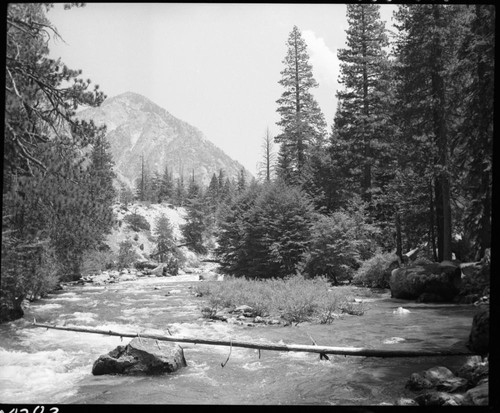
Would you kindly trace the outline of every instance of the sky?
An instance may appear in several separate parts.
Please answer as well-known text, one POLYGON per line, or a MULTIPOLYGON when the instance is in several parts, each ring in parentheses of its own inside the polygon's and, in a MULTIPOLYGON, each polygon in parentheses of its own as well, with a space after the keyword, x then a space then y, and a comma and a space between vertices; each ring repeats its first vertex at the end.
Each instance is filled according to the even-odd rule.
MULTIPOLYGON (((263 161, 262 146, 267 127, 273 137, 281 132, 275 123, 279 121, 276 101, 284 91, 279 82, 287 50, 286 41, 295 24, 300 29, 307 46, 314 77, 320 86, 312 91, 330 128, 334 117, 339 73, 338 49, 345 47, 347 23, 345 4, 299 4, 163 3, 88 3, 85 7, 66 10, 59 3, 47 13, 62 39, 53 39, 50 45, 50 57, 59 58, 71 69, 82 69, 84 79, 90 78, 109 98, 130 91, 145 96, 178 118, 198 128, 207 138, 256 176, 259 162, 263 161)), ((381 16, 389 29, 392 13, 397 7, 392 5, 380 5, 381 16)))

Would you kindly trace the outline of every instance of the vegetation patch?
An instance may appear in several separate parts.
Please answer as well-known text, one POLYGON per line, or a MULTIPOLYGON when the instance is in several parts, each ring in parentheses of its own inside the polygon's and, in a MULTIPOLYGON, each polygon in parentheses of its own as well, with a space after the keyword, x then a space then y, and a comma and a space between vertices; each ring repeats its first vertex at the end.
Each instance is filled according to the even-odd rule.
POLYGON ((127 222, 132 230, 138 232, 142 230, 150 231, 150 225, 149 223, 144 216, 141 215, 136 213, 134 213, 129 215, 125 216, 124 221, 127 222))
POLYGON ((352 295, 352 289, 340 288, 332 288, 326 277, 317 277, 313 279, 307 279, 300 275, 296 275, 282 279, 273 278, 260 280, 253 280, 226 276, 222 282, 206 282, 198 283, 195 287, 195 292, 203 297, 206 301, 202 311, 204 317, 211 318, 223 311, 231 311, 240 306, 246 305, 252 308, 255 316, 275 318, 280 318, 287 324, 308 321, 323 323, 331 323, 343 314, 363 315, 367 308, 361 303, 355 302, 352 295))
POLYGON ((393 269, 398 267, 398 256, 392 253, 378 253, 371 258, 363 262, 361 266, 356 273, 352 280, 354 284, 360 285, 373 288, 389 288, 389 280, 393 269))

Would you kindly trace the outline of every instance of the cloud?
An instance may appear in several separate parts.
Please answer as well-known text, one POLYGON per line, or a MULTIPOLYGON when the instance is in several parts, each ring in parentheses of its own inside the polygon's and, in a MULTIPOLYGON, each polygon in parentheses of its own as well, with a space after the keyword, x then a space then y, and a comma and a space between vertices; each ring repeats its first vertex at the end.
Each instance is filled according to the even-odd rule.
POLYGON ((320 85, 337 88, 337 81, 339 69, 339 62, 336 53, 332 52, 326 44, 323 38, 319 37, 311 30, 303 30, 302 35, 307 44, 310 61, 309 61, 313 68, 313 74, 320 85))

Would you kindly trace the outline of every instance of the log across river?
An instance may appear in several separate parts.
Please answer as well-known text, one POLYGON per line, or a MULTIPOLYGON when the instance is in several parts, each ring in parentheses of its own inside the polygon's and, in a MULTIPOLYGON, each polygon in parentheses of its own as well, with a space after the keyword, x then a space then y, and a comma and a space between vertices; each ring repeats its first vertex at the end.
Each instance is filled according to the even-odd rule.
POLYGON ((142 333, 144 334, 137 334, 128 333, 76 327, 70 327, 42 324, 34 322, 33 326, 38 327, 68 331, 88 333, 131 338, 140 337, 163 341, 188 343, 221 346, 237 347, 261 350, 297 352, 304 352, 350 356, 377 357, 424 357, 473 355, 473 353, 467 350, 454 350, 446 349, 424 350, 400 350, 374 349, 350 347, 339 347, 312 345, 288 344, 272 344, 256 343, 240 341, 226 340, 208 339, 189 337, 170 336, 142 333))

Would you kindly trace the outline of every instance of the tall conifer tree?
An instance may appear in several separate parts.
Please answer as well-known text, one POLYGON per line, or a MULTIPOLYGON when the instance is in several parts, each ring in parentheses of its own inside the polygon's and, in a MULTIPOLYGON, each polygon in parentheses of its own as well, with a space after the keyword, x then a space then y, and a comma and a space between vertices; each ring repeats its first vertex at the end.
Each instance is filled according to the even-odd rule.
POLYGON ((281 127, 282 133, 275 137, 275 141, 281 144, 279 152, 278 173, 285 181, 298 183, 302 177, 306 165, 308 161, 311 148, 322 144, 325 135, 326 125, 323 115, 311 92, 318 84, 313 76, 306 44, 298 27, 294 26, 287 42, 287 55, 283 61, 285 68, 281 73, 282 77, 279 82, 285 89, 277 103, 279 105, 277 111, 281 118, 277 125, 281 127))
POLYGON ((380 20, 379 5, 373 4, 348 4, 347 9, 347 17, 349 26, 347 30, 347 48, 338 50, 341 74, 340 80, 344 87, 337 92, 338 104, 333 127, 331 152, 338 169, 337 173, 345 178, 346 183, 353 188, 357 187, 365 200, 370 202, 372 187, 375 183, 374 169, 381 161, 389 146, 387 139, 387 120, 389 116, 387 109, 388 85, 388 60, 385 48, 388 44, 384 23, 380 20))

